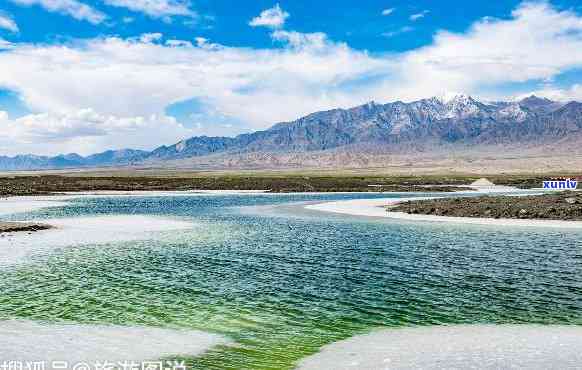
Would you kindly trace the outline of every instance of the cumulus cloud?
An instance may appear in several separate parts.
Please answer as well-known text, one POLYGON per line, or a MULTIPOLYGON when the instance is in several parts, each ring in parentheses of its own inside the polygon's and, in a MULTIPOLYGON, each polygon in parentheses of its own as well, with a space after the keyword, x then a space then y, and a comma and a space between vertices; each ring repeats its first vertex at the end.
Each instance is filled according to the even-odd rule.
POLYGON ((395 11, 395 8, 386 8, 388 9, 384 9, 381 14, 384 16, 387 16, 391 14, 395 11))
POLYGON ((303 49, 308 48, 312 50, 318 49, 322 50, 331 44, 327 37, 327 35, 323 33, 302 33, 294 31, 275 30, 271 35, 274 40, 282 42, 295 49, 303 49))
POLYGON ((290 14, 282 10, 279 4, 276 4, 273 8, 267 9, 261 12, 260 15, 252 19, 249 23, 250 26, 255 27, 262 26, 276 29, 277 28, 281 28, 285 23, 290 14))
POLYGON ((435 91, 436 86, 444 86, 451 90, 478 93, 480 88, 493 87, 497 84, 513 83, 548 79, 568 70, 582 66, 582 17, 571 11, 559 11, 553 8, 547 3, 524 3, 512 12, 512 18, 505 20, 486 18, 476 23, 465 33, 460 34, 441 31, 436 34, 432 45, 415 50, 403 55, 398 82, 401 94, 418 96, 419 87, 428 92, 435 91))
POLYGON ((565 102, 568 101, 582 101, 582 85, 578 83, 566 88, 561 88, 550 85, 547 85, 539 89, 534 90, 517 96, 516 99, 522 99, 529 96, 534 95, 547 98, 552 100, 565 102))
POLYGON ((258 50, 220 46, 199 38, 197 47, 173 47, 150 42, 150 37, 126 39, 116 38, 93 39, 83 44, 49 46, 23 45, 0 55, 0 86, 16 91, 32 110, 54 112, 76 110, 90 107, 99 112, 124 116, 162 114, 168 105, 193 98, 202 99, 226 114, 239 118, 251 128, 260 128, 281 119, 291 119, 315 109, 323 108, 339 102, 334 96, 344 95, 343 106, 353 100, 339 86, 376 69, 384 67, 384 63, 369 56, 365 53, 352 50, 347 45, 330 42, 323 34, 303 34, 288 32, 276 35, 285 46, 280 49, 258 50), (269 106, 264 106, 264 101, 270 101, 269 106))
POLYGON ((210 50, 218 50, 222 48, 222 46, 218 44, 210 42, 207 38, 201 37, 195 37, 195 39, 196 45, 200 48, 210 50))
POLYGON ((77 152, 81 154, 91 154, 106 148, 110 149, 135 148, 151 149, 163 142, 174 142, 193 133, 185 128, 172 117, 151 115, 147 117, 121 117, 100 114, 91 109, 83 109, 65 113, 52 113, 30 114, 11 121, 6 112, 0 111, 0 125, 4 134, 0 140, 0 155, 32 152, 36 154, 53 155, 65 152, 77 152))
POLYGON ((104 21, 107 17, 105 14, 90 6, 76 0, 10 0, 15 4, 27 6, 38 5, 50 12, 54 12, 70 16, 78 20, 82 20, 87 21, 93 24, 98 24, 104 21))
POLYGON ((424 11, 410 15, 409 19, 412 21, 416 21, 420 19, 425 17, 429 12, 428 10, 424 10, 424 11))
POLYGON ((168 39, 165 44, 168 46, 175 47, 193 47, 193 45, 190 41, 173 39, 168 39))
POLYGON ((105 4, 116 7, 123 7, 135 12, 141 12, 153 18, 169 18, 175 16, 181 16, 194 18, 198 15, 193 9, 192 11, 190 1, 186 0, 104 0, 105 4))
MULTIPOLYGON (((371 100, 379 101, 414 100, 440 94, 444 91, 458 91, 478 96, 486 92, 490 98, 506 98, 507 85, 550 80, 562 73, 582 67, 582 17, 572 11, 560 11, 545 3, 522 3, 508 19, 481 19, 464 33, 436 32, 432 44, 411 51, 381 55, 351 48, 347 44, 331 40, 323 33, 306 34, 292 31, 276 30, 271 34, 279 47, 271 49, 258 49, 230 47, 213 43, 203 38, 196 38, 194 44, 186 40, 168 40, 164 43, 147 40, 151 37, 124 39, 117 37, 101 38, 60 45, 38 45, 14 44, 0 55, 0 87, 16 92, 32 111, 56 115, 66 112, 70 115, 88 108, 102 117, 165 117, 165 109, 172 104, 193 100, 225 117, 225 121, 243 122, 247 129, 262 129, 277 122, 291 120, 315 111, 339 107, 349 107, 371 100)), ((541 86, 546 94, 567 98, 579 95, 580 87, 553 89, 541 86)), ((79 137, 101 138, 106 136, 90 136, 71 129, 79 137)), ((150 141, 165 142, 153 131, 150 141)), ((98 125, 99 129, 115 132, 110 126, 98 125)), ((157 122, 153 119, 150 128, 143 130, 154 130, 157 122)))
POLYGON ((14 20, 9 16, 0 11, 0 29, 5 29, 12 32, 19 32, 19 30, 18 26, 14 20))
POLYGON ((142 43, 150 43, 161 40, 164 34, 158 33, 144 33, 146 34, 142 34, 139 39, 142 43))

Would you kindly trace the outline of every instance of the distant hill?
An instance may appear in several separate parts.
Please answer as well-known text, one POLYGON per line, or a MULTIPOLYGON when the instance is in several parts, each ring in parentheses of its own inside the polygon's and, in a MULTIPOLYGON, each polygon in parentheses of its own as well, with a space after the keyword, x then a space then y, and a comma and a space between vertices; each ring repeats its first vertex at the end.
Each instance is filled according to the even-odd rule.
POLYGON ((85 157, 79 155, 74 153, 52 157, 29 155, 19 155, 12 157, 0 156, 0 170, 25 170, 48 169, 78 168, 85 167, 113 166, 126 165, 142 162, 150 153, 146 151, 127 149, 122 150, 111 150, 85 157))
POLYGON ((222 161, 229 156, 243 156, 249 160, 274 153, 300 157, 299 154, 324 153, 342 148, 350 148, 351 153, 392 153, 413 153, 442 147, 459 146, 465 148, 507 147, 517 151, 520 146, 545 145, 557 145, 566 139, 582 141, 582 103, 572 102, 565 104, 534 96, 515 102, 481 102, 467 95, 458 95, 448 98, 434 97, 409 103, 399 101, 386 104, 369 103, 349 109, 336 109, 314 113, 291 122, 278 123, 266 130, 232 137, 194 137, 169 146, 162 146, 150 152, 135 150, 109 151, 85 157, 74 154, 46 157, 23 155, 12 157, 0 157, 0 170, 55 169, 81 167, 144 165, 163 165, 169 161, 176 164, 187 159, 220 156, 222 161))

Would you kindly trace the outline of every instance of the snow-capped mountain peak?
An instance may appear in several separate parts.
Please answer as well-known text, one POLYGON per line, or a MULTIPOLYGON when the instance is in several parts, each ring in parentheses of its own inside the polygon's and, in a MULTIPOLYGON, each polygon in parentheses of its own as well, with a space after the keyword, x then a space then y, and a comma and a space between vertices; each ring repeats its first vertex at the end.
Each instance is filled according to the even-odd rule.
POLYGON ((554 145, 571 133, 582 136, 582 103, 573 102, 566 104, 532 96, 518 101, 483 102, 463 94, 446 94, 445 96, 428 98, 407 103, 399 101, 383 104, 371 102, 348 109, 335 109, 313 113, 290 122, 277 123, 268 130, 244 134, 234 137, 193 137, 170 146, 162 146, 150 152, 132 150, 110 151, 87 157, 81 157, 74 154, 51 157, 20 156, 12 157, 0 157, 0 169, 10 170, 131 165, 142 163, 148 164, 168 160, 188 160, 192 158, 219 154, 218 158, 235 153, 299 153, 309 151, 321 151, 350 146, 350 150, 361 148, 407 150, 416 145, 433 145, 458 143, 462 145, 509 143, 522 140, 526 143, 546 141, 554 145))
POLYGON ((444 93, 429 100, 441 106, 439 110, 440 111, 439 118, 465 118, 471 116, 477 115, 481 112, 482 104, 478 102, 468 95, 456 93, 444 93))
POLYGON ((497 115, 501 118, 512 120, 517 122, 521 122, 528 118, 527 112, 523 110, 521 106, 517 103, 511 103, 498 110, 497 115))
POLYGON ((453 92, 445 92, 441 94, 434 97, 434 99, 440 102, 441 104, 446 105, 451 103, 452 102, 466 102, 472 99, 470 96, 461 93, 453 92))

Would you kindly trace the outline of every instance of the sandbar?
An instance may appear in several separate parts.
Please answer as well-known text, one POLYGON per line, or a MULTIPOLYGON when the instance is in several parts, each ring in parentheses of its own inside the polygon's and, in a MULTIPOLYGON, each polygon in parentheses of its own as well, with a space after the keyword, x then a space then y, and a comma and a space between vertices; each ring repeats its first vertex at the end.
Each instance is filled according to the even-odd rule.
POLYGON ((571 369, 578 368, 582 362, 582 327, 578 326, 506 325, 460 325, 394 329, 386 329, 354 337, 325 346, 320 352, 301 361, 298 370, 335 370, 418 369, 571 369))
MULTIPOLYGON (((425 222, 435 222, 480 225, 524 227, 541 227, 571 229, 582 229, 582 221, 542 220, 544 219, 517 219, 466 217, 455 217, 417 214, 410 214, 402 212, 393 212, 387 211, 385 207, 411 200, 422 200, 437 199, 440 197, 412 197, 408 198, 394 198, 360 199, 329 202, 306 205, 304 209, 326 212, 365 217, 386 218, 408 221, 425 222)), ((526 194, 512 194, 512 196, 521 196, 526 194)), ((531 195, 534 193, 525 193, 531 195)))
POLYGON ((44 369, 49 370, 66 363, 68 368, 94 369, 105 363, 113 363, 116 367, 123 368, 123 363, 152 361, 171 356, 183 356, 194 357, 217 345, 230 343, 227 339, 219 335, 193 330, 176 330, 146 327, 135 327, 100 325, 56 324, 47 324, 30 321, 9 320, 0 322, 0 361, 19 363, 25 364, 38 361, 44 363, 44 369), (79 367, 81 363, 87 364, 89 367, 79 367))
POLYGON ((95 244, 113 243, 118 242, 154 239, 161 236, 163 232, 178 230, 185 230, 193 228, 194 224, 190 221, 156 216, 128 215, 111 215, 107 216, 81 217, 43 220, 41 222, 51 225, 54 229, 38 231, 33 233, 24 233, 4 234, 0 239, 0 266, 18 262, 32 255, 41 255, 61 247, 95 244))

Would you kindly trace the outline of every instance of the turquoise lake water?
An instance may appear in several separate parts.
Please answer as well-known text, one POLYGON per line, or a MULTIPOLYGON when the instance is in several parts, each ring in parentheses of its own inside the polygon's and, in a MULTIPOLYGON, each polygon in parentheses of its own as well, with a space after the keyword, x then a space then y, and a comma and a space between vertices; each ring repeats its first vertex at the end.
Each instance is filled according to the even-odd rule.
POLYGON ((47 209, 18 216, 30 219, 39 219, 94 215, 140 214, 169 216, 194 221, 192 230, 165 233, 161 239, 61 248, 16 266, 0 268, 0 319, 23 319, 40 321, 132 325, 196 329, 226 335, 238 345, 217 347, 201 357, 187 360, 196 369, 290 369, 302 358, 318 351, 323 345, 378 328, 451 324, 504 323, 582 324, 582 232, 566 230, 424 223, 360 218, 304 210, 288 203, 391 196, 363 194, 311 195, 282 195, 203 196, 189 197, 131 197, 76 200, 63 207, 47 209))

